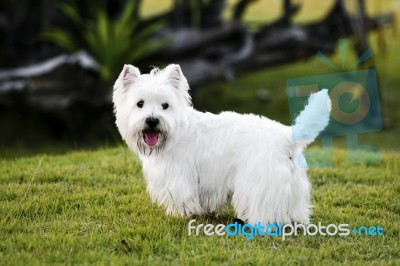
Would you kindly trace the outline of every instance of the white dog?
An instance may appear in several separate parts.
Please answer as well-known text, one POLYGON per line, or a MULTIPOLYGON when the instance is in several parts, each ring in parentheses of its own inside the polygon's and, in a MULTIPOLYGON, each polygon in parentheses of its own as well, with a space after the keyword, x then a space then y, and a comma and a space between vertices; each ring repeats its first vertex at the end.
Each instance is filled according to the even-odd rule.
POLYGON ((298 140, 294 140, 291 127, 283 125, 267 118, 251 114, 243 115, 232 112, 223 112, 218 115, 200 112, 193 109, 188 91, 189 87, 179 65, 169 65, 164 70, 153 69, 150 74, 141 75, 138 69, 131 65, 125 65, 114 86, 113 101, 115 106, 116 124, 120 133, 129 147, 141 160, 148 191, 152 200, 165 207, 168 214, 185 216, 206 214, 216 212, 231 201, 238 218, 249 223, 297 222, 305 224, 309 223, 311 186, 306 173, 306 169, 298 165, 303 149, 316 138, 329 122, 330 102, 326 89, 310 96, 307 107, 297 117, 295 126, 298 140))

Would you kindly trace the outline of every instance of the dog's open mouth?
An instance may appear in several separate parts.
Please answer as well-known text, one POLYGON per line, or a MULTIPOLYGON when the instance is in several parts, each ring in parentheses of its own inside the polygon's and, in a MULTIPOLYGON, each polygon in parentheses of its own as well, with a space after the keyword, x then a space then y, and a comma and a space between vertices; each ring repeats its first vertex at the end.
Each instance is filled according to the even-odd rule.
POLYGON ((159 131, 151 130, 146 130, 142 132, 144 133, 143 134, 145 143, 151 147, 155 146, 157 144, 158 140, 159 131))

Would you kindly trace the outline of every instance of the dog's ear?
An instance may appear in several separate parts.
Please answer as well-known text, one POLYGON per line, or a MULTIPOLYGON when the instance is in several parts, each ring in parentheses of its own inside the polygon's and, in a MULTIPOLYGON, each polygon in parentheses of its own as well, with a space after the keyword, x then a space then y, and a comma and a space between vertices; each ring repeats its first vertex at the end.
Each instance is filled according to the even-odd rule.
POLYGON ((184 89, 188 90, 188 86, 186 78, 185 78, 179 65, 177 64, 171 64, 167 66, 164 71, 166 75, 168 81, 174 88, 179 89, 184 89))
POLYGON ((122 91, 126 91, 137 79, 140 75, 140 73, 139 69, 133 66, 134 65, 125 64, 119 76, 114 85, 114 90, 118 90, 121 89, 122 91))
POLYGON ((191 106, 191 98, 188 91, 189 91, 189 86, 187 81, 179 65, 177 64, 170 64, 163 71, 169 84, 180 92, 180 95, 182 95, 189 106, 191 106))

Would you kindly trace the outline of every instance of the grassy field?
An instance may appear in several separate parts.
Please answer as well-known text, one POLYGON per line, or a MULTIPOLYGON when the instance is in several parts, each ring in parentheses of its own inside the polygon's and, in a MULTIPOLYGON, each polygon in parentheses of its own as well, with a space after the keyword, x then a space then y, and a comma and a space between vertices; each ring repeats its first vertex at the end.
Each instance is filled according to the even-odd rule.
MULTIPOLYGON (((188 218, 175 218, 166 216, 163 210, 149 201, 138 160, 123 146, 94 148, 90 150, 78 151, 67 146, 45 146, 32 150, 0 150, 0 265, 52 265, 56 264, 143 265, 180 264, 184 265, 229 264, 255 265, 262 264, 332 264, 339 263, 391 265, 400 265, 400 142, 397 138, 400 134, 400 77, 398 73, 400 46, 391 29, 386 29, 384 35, 388 45, 385 54, 378 49, 378 35, 372 34, 370 38, 377 70, 380 75, 387 128, 381 132, 360 135, 359 142, 376 146, 381 151, 381 159, 379 163, 350 164, 346 161, 345 138, 334 138, 333 168, 310 169, 309 174, 313 186, 312 201, 314 205, 312 223, 334 224, 347 223, 352 227, 379 225, 384 228, 384 236, 306 236, 288 237, 284 242, 280 238, 266 237, 257 237, 247 242, 244 237, 212 236, 188 236, 187 231, 188 218)), ((289 116, 285 85, 287 79, 291 78, 332 73, 332 69, 313 59, 308 61, 286 65, 240 77, 232 83, 213 83, 196 94, 195 105, 209 111, 233 110, 243 113, 255 112, 289 124, 289 116), (261 101, 257 95, 266 89, 270 95, 270 101, 261 101)), ((248 21, 272 20, 276 14, 275 10, 281 1, 258 1, 249 11, 248 21)), ((294 21, 300 22, 321 17, 333 1, 306 1, 305 10, 294 21)), ((400 3, 394 0, 366 1, 376 12, 390 10, 400 15, 400 3)), ((232 209, 228 207, 220 216, 198 219, 196 223, 229 224, 234 216, 232 209)), ((146 1, 144 14, 152 14, 169 5, 167 1, 146 1)), ((352 64, 354 55, 350 51, 346 63, 352 64)), ((336 63, 341 62, 338 53, 331 58, 336 63)), ((318 151, 315 144, 311 151, 318 151)))
MULTIPOLYGON (((272 237, 256 237, 250 241, 241 236, 187 236, 187 224, 190 219, 167 217, 163 210, 151 203, 145 191, 145 185, 138 161, 123 147, 94 150, 55 155, 40 155, 28 157, 1 159, 0 164, 0 256, 2 265, 78 264, 135 265, 180 264, 193 265, 216 264, 314 264, 344 262, 367 264, 395 265, 400 263, 400 204, 399 200, 400 180, 399 153, 384 152, 381 164, 362 165, 346 164, 344 151, 335 149, 334 168, 309 170, 313 187, 313 199, 314 209, 312 219, 313 223, 334 224, 347 223, 352 227, 378 225, 384 228, 384 236, 362 236, 350 235, 346 237, 334 236, 306 236, 288 237, 285 241, 272 237), (122 239, 126 241, 129 248, 121 244, 122 239)), ((235 215, 229 208, 217 218, 198 219, 196 223, 228 224, 235 215)))

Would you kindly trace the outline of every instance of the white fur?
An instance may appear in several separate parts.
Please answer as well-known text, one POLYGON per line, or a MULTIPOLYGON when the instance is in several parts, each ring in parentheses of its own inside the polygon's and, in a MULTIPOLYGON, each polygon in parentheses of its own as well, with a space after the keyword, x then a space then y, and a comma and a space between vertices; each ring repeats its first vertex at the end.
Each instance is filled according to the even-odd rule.
POLYGON ((155 69, 149 74, 141 75, 136 67, 126 64, 115 84, 113 98, 115 109, 117 127, 129 147, 141 160, 148 191, 152 200, 165 207, 168 214, 187 216, 217 212, 228 203, 232 204, 239 218, 250 223, 293 222, 308 223, 310 214, 310 196, 311 186, 306 173, 306 169, 299 166, 298 159, 306 145, 310 143, 328 123, 329 117, 327 90, 323 90, 312 97, 296 124, 298 130, 311 139, 297 141, 293 139, 291 127, 261 116, 250 114, 243 115, 232 112, 223 112, 218 115, 200 112, 192 108, 188 92, 189 86, 178 65, 170 65, 162 71, 155 69), (149 117, 157 117, 160 121, 159 129, 166 134, 159 136, 159 143, 151 148, 145 143, 142 131, 146 126, 145 120, 149 117), (143 107, 139 108, 136 103, 141 100, 145 101, 143 107), (169 103, 169 108, 165 110, 161 107, 163 103, 169 103))

